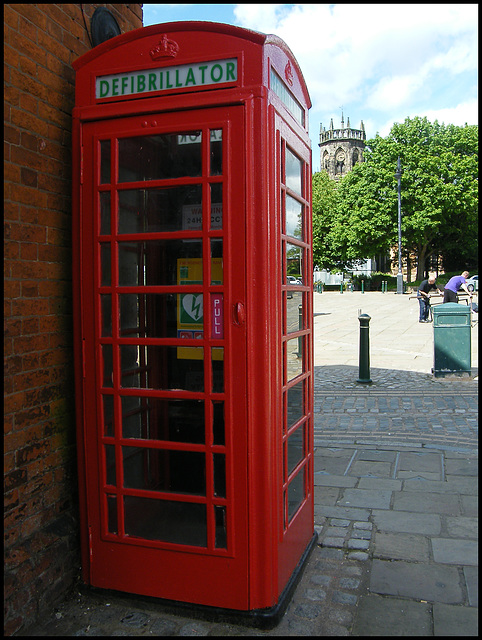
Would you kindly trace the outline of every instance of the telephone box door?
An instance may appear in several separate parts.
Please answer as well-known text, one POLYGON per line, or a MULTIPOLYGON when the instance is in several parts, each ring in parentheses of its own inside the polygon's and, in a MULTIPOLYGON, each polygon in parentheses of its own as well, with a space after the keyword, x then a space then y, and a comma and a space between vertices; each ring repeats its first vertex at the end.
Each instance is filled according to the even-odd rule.
POLYGON ((90 563, 88 580, 94 586, 177 600, 237 609, 248 609, 246 377, 245 303, 244 136, 243 106, 101 120, 82 124, 81 276, 84 395, 83 425, 90 563))

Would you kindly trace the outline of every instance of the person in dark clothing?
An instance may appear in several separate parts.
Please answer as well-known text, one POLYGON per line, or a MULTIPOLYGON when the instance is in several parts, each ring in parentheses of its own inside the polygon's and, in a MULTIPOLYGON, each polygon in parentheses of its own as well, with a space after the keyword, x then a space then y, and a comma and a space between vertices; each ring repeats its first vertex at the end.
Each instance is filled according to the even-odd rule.
MULTIPOLYGON (((435 275, 430 275, 429 277, 421 282, 417 292, 417 297, 419 301, 420 312, 419 317, 419 322, 424 323, 429 322, 429 317, 430 299, 430 291, 434 290, 438 290, 435 283, 436 279, 435 275)), ((440 294, 443 292, 439 290, 440 294)))

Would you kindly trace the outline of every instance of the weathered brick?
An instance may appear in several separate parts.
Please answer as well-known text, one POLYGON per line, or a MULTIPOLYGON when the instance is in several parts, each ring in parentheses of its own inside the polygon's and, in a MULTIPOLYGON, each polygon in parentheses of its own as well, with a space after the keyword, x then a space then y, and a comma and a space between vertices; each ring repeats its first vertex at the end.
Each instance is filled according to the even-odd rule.
POLYGON ((32 461, 40 458, 44 456, 49 450, 49 443, 45 442, 39 443, 34 443, 27 446, 17 451, 16 458, 17 466, 20 467, 25 464, 32 461))
POLYGON ((17 487, 24 484, 27 478, 27 473, 25 469, 16 469, 5 475, 4 480, 5 485, 5 489, 7 492, 12 490, 17 487))
MULTIPOLYGON (((40 610, 53 605, 72 585, 79 563, 76 531, 75 442, 72 355, 71 227, 72 223, 71 134, 75 75, 71 62, 91 48, 80 5, 70 4, 4 4, 4 219, 6 223, 4 239, 4 304, 5 322, 4 437, 5 500, 4 539, 6 564, 4 634, 20 633, 33 623, 40 610)), ((123 32, 142 26, 142 5, 104 5, 113 12, 123 32)), ((88 23, 97 5, 84 5, 88 23)))

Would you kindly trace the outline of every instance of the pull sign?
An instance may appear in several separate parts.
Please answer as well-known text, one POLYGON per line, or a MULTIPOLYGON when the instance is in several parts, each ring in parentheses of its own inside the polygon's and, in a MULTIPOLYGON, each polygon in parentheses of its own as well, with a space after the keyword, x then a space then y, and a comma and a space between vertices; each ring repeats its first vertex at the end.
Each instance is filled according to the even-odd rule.
POLYGON ((209 85, 218 85, 237 81, 237 58, 199 63, 166 67, 161 69, 145 70, 96 77, 96 99, 101 99, 126 96, 136 94, 142 94, 160 92, 175 89, 203 87, 209 85))

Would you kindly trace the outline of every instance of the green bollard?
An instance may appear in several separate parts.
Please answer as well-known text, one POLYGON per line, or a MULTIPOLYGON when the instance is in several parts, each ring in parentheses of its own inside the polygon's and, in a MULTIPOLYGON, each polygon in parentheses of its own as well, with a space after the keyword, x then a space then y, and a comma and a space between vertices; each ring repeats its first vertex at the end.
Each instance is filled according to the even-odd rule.
POLYGON ((343 294, 343 282, 341 282, 340 285, 340 293, 343 294))
POLYGON ((363 295, 364 291, 364 280, 362 280, 361 283, 361 292, 363 295))
POLYGON ((359 376, 357 382, 367 384, 373 383, 370 377, 369 350, 369 324, 371 317, 367 314, 359 314, 360 332, 359 355, 359 376))

